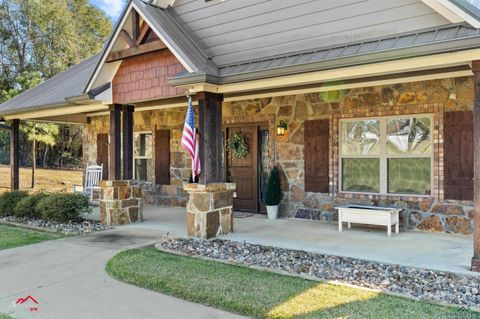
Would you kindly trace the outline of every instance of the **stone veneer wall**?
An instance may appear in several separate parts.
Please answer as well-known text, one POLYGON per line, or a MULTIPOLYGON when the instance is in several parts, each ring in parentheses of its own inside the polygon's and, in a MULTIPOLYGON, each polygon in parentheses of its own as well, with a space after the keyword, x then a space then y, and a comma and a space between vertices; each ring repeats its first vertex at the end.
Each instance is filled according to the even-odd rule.
MULTIPOLYGON (((188 182, 190 175, 191 160, 180 144, 186 109, 184 107, 165 110, 155 110, 139 112, 134 112, 134 131, 139 132, 153 132, 159 129, 170 129, 170 157, 171 165, 170 172, 171 180, 170 185, 154 185, 155 176, 149 176, 150 182, 143 182, 143 192, 144 204, 149 205, 176 206, 185 207, 188 195, 183 189, 183 184, 188 182)), ((106 115, 91 118, 91 122, 87 125, 84 136, 84 163, 88 165, 96 163, 97 159, 96 137, 98 133, 109 133, 109 117, 106 115)), ((153 134, 153 145, 155 145, 155 134, 153 134)), ((155 159, 153 155, 153 167, 155 167, 155 159)))
MULTIPOLYGON (((473 202, 443 201, 443 112, 469 110, 473 109, 473 77, 462 78, 426 81, 346 90, 324 93, 315 93, 230 102, 225 102, 223 106, 224 123, 232 124, 246 122, 257 122, 268 123, 271 138, 270 151, 271 165, 277 165, 281 169, 283 197, 280 212, 281 216, 333 221, 337 219, 333 207, 338 204, 349 203, 400 207, 404 209, 401 216, 401 227, 406 228, 415 228, 423 230, 471 233, 472 227, 473 202), (382 116, 415 113, 433 113, 435 128, 433 133, 434 145, 434 193, 431 198, 417 197, 338 194, 337 190, 338 180, 338 122, 340 118, 375 116, 382 116), (331 129, 330 182, 330 194, 310 193, 304 191, 304 122, 308 119, 329 119, 331 129), (280 138, 274 135, 275 123, 284 120, 288 125, 288 133, 280 138), (457 95, 456 100, 449 100, 450 87, 457 95)), ((144 187, 145 203, 172 206, 186 206, 186 195, 181 185, 187 182, 190 172, 190 161, 180 144, 185 108, 140 112, 135 112, 134 125, 136 131, 152 131, 156 128, 167 128, 171 130, 171 185, 158 186, 147 183, 144 187)), ((94 117, 85 132, 85 163, 96 163, 96 134, 108 132, 108 116, 94 117)))
POLYGON ((280 212, 281 216, 331 221, 338 219, 333 207, 339 204, 351 203, 371 205, 402 207, 401 228, 415 228, 423 230, 471 233, 472 227, 473 202, 443 201, 443 112, 469 110, 473 109, 473 77, 426 81, 346 90, 333 92, 296 95, 224 103, 223 116, 230 119, 247 117, 256 118, 268 114, 274 117, 276 123, 283 119, 288 125, 288 133, 282 137, 275 136, 274 161, 281 170, 283 196, 280 212), (343 194, 338 193, 338 119, 345 118, 410 114, 416 113, 434 113, 434 193, 431 198, 407 196, 343 194), (308 119, 329 119, 331 131, 330 146, 330 194, 310 193, 304 191, 304 122, 308 119), (450 88, 457 94, 456 100, 449 100, 450 88))

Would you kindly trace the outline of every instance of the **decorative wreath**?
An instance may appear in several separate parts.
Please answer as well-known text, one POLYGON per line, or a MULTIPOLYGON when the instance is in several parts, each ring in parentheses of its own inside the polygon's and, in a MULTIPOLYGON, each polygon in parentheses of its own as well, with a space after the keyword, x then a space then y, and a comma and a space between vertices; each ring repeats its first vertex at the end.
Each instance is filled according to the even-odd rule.
POLYGON ((248 145, 246 137, 243 133, 239 132, 234 132, 231 136, 227 141, 227 147, 231 154, 235 157, 239 159, 246 157, 248 154, 248 145))

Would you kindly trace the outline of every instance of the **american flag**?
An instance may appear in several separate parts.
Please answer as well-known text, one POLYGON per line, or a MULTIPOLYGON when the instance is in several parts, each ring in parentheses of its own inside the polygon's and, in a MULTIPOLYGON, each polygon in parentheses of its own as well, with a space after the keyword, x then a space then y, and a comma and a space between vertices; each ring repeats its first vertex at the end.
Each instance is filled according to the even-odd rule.
POLYGON ((197 139, 194 116, 194 113, 191 96, 188 99, 188 107, 184 126, 181 144, 186 151, 191 155, 192 161, 192 176, 195 181, 195 177, 199 175, 201 171, 201 168, 199 156, 199 145, 197 139))

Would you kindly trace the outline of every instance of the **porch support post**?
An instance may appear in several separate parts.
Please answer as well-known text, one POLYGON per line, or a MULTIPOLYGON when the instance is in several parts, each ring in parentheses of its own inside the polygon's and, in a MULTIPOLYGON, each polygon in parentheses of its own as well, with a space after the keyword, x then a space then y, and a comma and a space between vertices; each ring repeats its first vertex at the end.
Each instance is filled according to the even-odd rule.
POLYGON ((128 180, 133 179, 133 119, 134 105, 123 105, 122 113, 123 121, 123 127, 122 125, 123 133, 123 179, 128 180))
POLYGON ((202 170, 199 179, 200 183, 205 185, 211 183, 224 182, 221 161, 222 155, 222 109, 223 95, 209 92, 199 92, 197 95, 199 107, 199 125, 200 143, 199 147, 201 167, 202 170))
POLYGON ((110 114, 110 128, 109 157, 109 180, 120 180, 121 178, 121 119, 121 113, 122 105, 118 104, 114 104, 109 106, 110 114))
POLYGON ((222 109, 223 95, 207 92, 199 92, 197 95, 199 107, 199 148, 201 165, 202 170, 199 179, 200 184, 188 184, 184 185, 184 189, 189 195, 186 220, 187 224, 187 231, 190 236, 206 239, 233 232, 233 195, 235 191, 235 184, 229 183, 225 183, 222 164, 222 109))
POLYGON ((10 159, 11 181, 11 190, 19 190, 19 176, 20 152, 19 129, 20 119, 13 119, 11 125, 11 129, 10 134, 11 138, 10 143, 10 159))
POLYGON ((473 271, 480 272, 480 60, 472 61, 472 70, 474 74, 474 108, 473 112, 474 124, 474 207, 474 217, 473 215, 474 223, 474 252, 471 264, 471 270, 473 271))

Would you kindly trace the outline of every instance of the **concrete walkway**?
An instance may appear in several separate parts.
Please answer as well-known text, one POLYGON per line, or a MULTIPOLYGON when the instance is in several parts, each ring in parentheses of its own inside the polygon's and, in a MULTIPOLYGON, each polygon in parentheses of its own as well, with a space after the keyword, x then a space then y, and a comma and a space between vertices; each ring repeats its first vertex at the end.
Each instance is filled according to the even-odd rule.
MULTIPOLYGON (((447 271, 480 275, 469 270, 470 262, 473 251, 473 239, 471 235, 466 235, 410 231, 393 234, 391 238, 387 237, 385 229, 377 229, 353 226, 349 230, 345 225, 343 233, 338 233, 337 224, 327 224, 322 222, 293 219, 268 220, 262 215, 256 215, 246 218, 236 218, 234 222, 234 233, 221 237, 226 239, 280 247, 363 259, 382 262, 447 271)), ((121 227, 128 229, 146 229, 167 232, 177 236, 186 237, 185 210, 181 208, 170 208, 147 206, 144 211, 145 222, 121 227)))
POLYGON ((10 249, 0 250, 0 313, 7 313, 16 318, 75 319, 90 319, 175 318, 242 318, 235 315, 119 282, 108 276, 104 269, 107 261, 120 251, 160 240, 165 233, 155 230, 121 228, 94 234, 53 241, 10 249), (12 302, 30 295, 39 302, 38 311, 33 313, 27 310, 12 308, 12 302))

